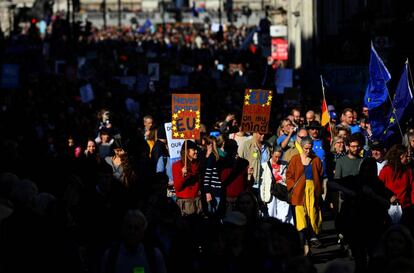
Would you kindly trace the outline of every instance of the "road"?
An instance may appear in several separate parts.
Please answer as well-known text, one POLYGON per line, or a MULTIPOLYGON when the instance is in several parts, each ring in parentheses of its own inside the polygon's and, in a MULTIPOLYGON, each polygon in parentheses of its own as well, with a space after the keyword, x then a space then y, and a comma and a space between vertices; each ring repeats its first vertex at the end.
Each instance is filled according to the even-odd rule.
POLYGON ((323 273, 329 263, 339 261, 344 263, 351 268, 351 272, 353 272, 355 264, 352 258, 347 257, 347 256, 338 243, 338 239, 334 225, 334 222, 331 213, 323 213, 323 217, 322 232, 319 237, 320 241, 322 242, 323 246, 317 249, 312 248, 311 251, 312 252, 311 259, 318 271, 318 273, 323 273))

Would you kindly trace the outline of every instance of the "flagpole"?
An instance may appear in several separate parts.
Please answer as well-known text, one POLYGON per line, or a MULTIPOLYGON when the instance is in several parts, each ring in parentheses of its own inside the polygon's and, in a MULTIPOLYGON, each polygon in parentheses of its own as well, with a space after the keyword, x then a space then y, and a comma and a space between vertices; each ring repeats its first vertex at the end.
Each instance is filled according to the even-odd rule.
MULTIPOLYGON (((394 111, 395 108, 394 107, 392 99, 388 90, 388 88, 386 88, 387 94, 387 96, 390 102, 392 109, 391 113, 395 116, 394 111)), ((403 135, 402 130, 400 124, 398 120, 398 118, 396 118, 398 128, 402 138, 403 138, 403 135)), ((377 66, 380 66, 378 58, 376 58, 377 66)), ((382 71, 381 70, 381 75, 383 80, 385 81, 384 78, 382 71)), ((371 42, 371 47, 374 48, 372 41, 371 42)), ((388 119, 388 127, 390 121, 388 119)), ((386 83, 385 84, 386 86, 386 83)))
MULTIPOLYGON (((327 110, 328 112, 329 114, 329 112, 326 101, 325 94, 325 90, 323 80, 323 78, 321 74, 320 76, 322 89, 323 99, 326 105, 327 110)), ((331 143, 333 140, 333 130, 331 122, 330 113, 329 115, 329 125, 331 137, 331 143)))
POLYGON ((407 64, 407 69, 408 67, 407 71, 408 70, 411 82, 411 85, 414 84, 412 76, 411 69, 410 67, 408 58, 407 58, 406 62, 407 64))
MULTIPOLYGON (((392 99, 388 90, 388 88, 386 89, 387 91, 387 95, 390 102, 392 108, 391 111, 391 115, 393 115, 394 116, 396 121, 397 121, 397 125, 401 136, 402 138, 404 137, 401 126, 400 125, 398 118, 395 114, 394 112, 395 108, 393 104, 393 103, 392 99)), ((388 125, 390 121, 388 119, 388 125)))

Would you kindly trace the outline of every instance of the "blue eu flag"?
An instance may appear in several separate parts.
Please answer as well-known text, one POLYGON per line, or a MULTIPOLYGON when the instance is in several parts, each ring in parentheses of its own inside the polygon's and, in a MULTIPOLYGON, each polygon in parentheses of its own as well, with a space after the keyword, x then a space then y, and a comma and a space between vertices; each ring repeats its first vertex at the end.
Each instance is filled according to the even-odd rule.
POLYGON ((365 104, 368 108, 370 110, 378 107, 386 101, 388 94, 387 86, 387 82, 391 79, 391 76, 375 49, 371 43, 371 51, 369 69, 370 76, 364 100, 365 104))
POLYGON ((387 121, 388 125, 383 134, 382 140, 386 140, 396 131, 398 132, 400 128, 398 128, 399 124, 403 119, 403 118, 408 116, 413 109, 412 101, 413 97, 409 83, 408 78, 408 61, 406 61, 401 77, 397 86, 393 101, 392 102, 391 109, 389 113, 387 121))

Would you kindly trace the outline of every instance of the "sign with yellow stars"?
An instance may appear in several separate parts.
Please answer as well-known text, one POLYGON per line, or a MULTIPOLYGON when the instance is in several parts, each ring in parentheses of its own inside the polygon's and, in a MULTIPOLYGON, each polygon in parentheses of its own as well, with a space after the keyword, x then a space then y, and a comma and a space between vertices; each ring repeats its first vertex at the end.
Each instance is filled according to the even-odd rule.
POLYGON ((172 139, 200 139, 200 94, 172 94, 172 139))
POLYGON ((269 121, 270 119, 271 105, 273 96, 273 92, 271 90, 251 89, 247 89, 245 92, 243 108, 243 114, 241 123, 243 131, 248 132, 256 132, 264 134, 268 132, 269 121))

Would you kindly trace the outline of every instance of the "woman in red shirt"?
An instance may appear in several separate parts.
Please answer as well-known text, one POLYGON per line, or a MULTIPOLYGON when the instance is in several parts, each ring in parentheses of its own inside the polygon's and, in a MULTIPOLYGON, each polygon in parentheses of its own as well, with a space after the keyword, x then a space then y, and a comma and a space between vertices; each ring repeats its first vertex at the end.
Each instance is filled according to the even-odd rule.
POLYGON ((202 206, 200 196, 200 171, 198 157, 198 150, 197 146, 193 141, 187 140, 187 152, 185 152, 185 142, 182 146, 181 153, 181 159, 173 164, 172 169, 175 192, 176 190, 177 203, 181 210, 183 216, 195 214, 199 214, 202 210, 202 206), (187 160, 185 163, 185 156, 187 156, 187 160))
POLYGON ((408 153, 407 149, 402 145, 398 144, 391 147, 386 156, 387 163, 381 171, 379 177, 384 183, 386 187, 392 191, 396 196, 403 209, 411 206, 414 202, 414 179, 412 171, 408 165, 408 153))

